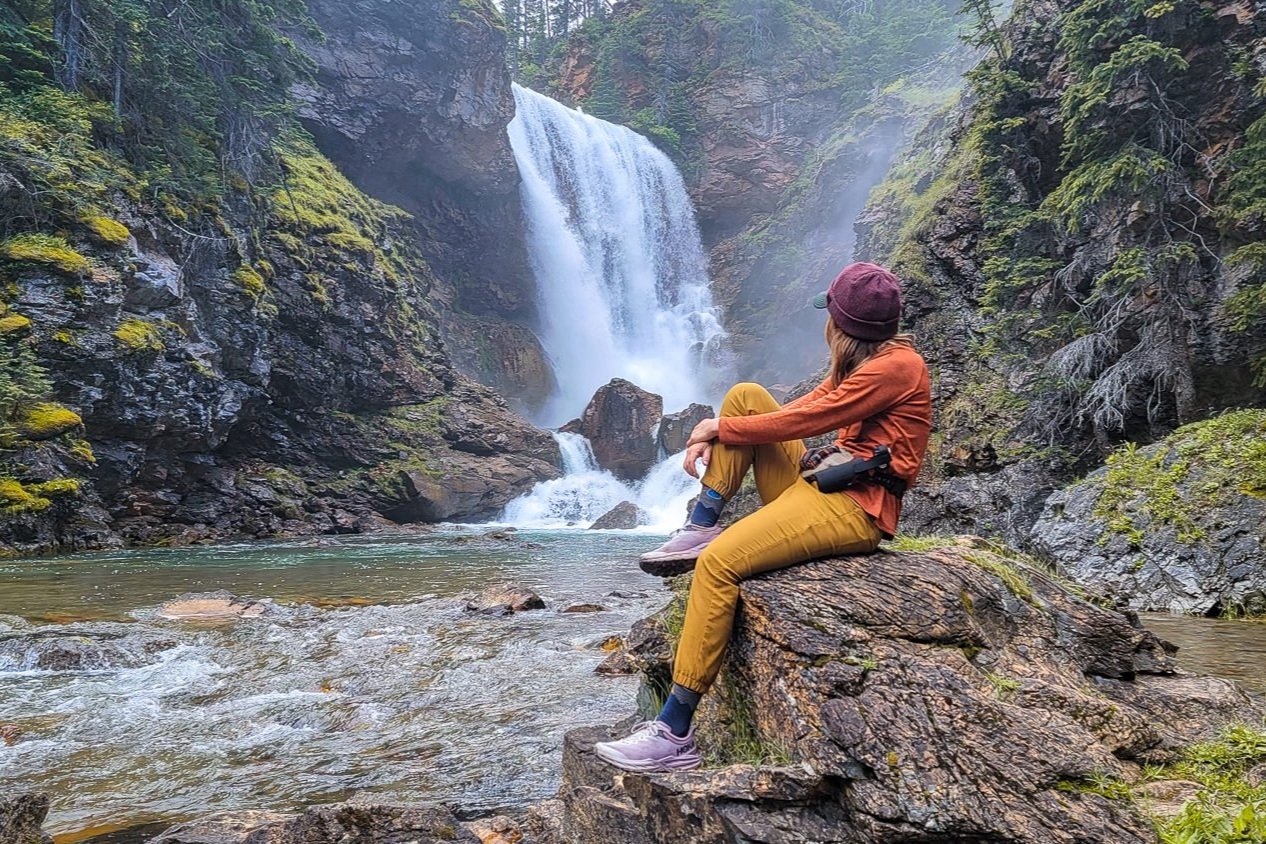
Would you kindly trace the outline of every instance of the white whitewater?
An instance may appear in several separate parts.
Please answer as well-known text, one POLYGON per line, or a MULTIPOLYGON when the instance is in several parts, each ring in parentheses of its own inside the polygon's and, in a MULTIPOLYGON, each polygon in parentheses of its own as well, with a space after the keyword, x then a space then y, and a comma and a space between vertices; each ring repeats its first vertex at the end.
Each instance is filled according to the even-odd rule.
POLYGON ((688 503, 698 492, 698 482, 684 473, 681 454, 668 457, 650 471, 644 480, 636 484, 626 484, 597 465, 588 441, 580 435, 569 433, 555 433, 563 456, 565 477, 540 483, 529 493, 511 502, 505 510, 503 520, 518 527, 549 529, 565 527, 586 527, 622 501, 632 501, 648 515, 647 523, 641 529, 655 533, 665 533, 681 526, 688 503))
POLYGON ((617 376, 663 396, 668 410, 706 399, 709 390, 699 373, 717 370, 715 360, 724 335, 707 284, 707 264, 689 196, 674 164, 648 140, 629 129, 591 117, 515 84, 516 115, 509 125, 509 137, 522 179, 521 193, 529 226, 529 245, 538 288, 542 344, 553 365, 559 387, 540 421, 555 426, 578 414, 597 388, 617 376))

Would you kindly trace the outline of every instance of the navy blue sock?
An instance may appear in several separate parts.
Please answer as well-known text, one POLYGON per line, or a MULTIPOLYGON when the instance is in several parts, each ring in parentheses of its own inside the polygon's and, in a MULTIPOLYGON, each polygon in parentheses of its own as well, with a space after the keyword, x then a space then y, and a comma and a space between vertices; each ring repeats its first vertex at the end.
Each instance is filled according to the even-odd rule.
POLYGON ((697 499, 689 519, 691 524, 701 527, 712 527, 716 525, 724 508, 726 502, 724 497, 710 488, 705 487, 697 499))
POLYGON ((678 737, 685 737, 689 732, 695 711, 700 699, 700 694, 675 683, 661 711, 656 720, 660 721, 668 725, 673 734, 678 737))

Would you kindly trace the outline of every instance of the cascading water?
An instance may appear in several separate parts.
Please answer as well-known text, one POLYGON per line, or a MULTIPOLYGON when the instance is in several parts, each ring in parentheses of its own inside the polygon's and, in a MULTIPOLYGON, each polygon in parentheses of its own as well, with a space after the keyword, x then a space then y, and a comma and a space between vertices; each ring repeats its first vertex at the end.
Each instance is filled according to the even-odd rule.
POLYGON ((664 532, 680 526, 688 502, 698 489, 698 484, 683 471, 680 456, 667 458, 651 470, 639 484, 626 484, 598 466, 588 441, 578 434, 557 433, 555 437, 563 454, 565 476, 538 484, 530 493, 510 502, 505 511, 504 520, 519 527, 545 529, 572 526, 586 527, 622 501, 633 501, 646 515, 646 530, 664 532))
POLYGON ((538 285, 543 345, 553 365, 559 387, 540 421, 554 426, 577 414, 598 387, 617 376, 663 396, 669 409, 706 399, 709 390, 699 373, 713 371, 723 332, 707 286, 706 262, 693 209, 680 174, 666 156, 638 133, 568 108, 540 94, 515 85, 516 114, 507 130, 522 180, 522 197, 529 226, 530 253, 538 285))

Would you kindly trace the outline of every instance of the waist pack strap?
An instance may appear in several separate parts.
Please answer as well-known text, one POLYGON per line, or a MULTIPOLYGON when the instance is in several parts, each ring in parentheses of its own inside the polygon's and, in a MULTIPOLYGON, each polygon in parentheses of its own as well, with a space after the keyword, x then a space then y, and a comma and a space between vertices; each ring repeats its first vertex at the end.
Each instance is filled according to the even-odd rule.
POLYGON ((876 483, 899 499, 903 497, 908 485, 903 479, 896 475, 886 471, 877 469, 870 474, 869 479, 876 483))

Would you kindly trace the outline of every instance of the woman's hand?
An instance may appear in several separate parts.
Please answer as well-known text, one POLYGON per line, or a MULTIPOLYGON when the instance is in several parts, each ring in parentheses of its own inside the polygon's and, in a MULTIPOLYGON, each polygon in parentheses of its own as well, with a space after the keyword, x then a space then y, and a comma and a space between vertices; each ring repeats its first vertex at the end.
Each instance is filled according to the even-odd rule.
POLYGON ((718 437, 719 433, 719 418, 709 418, 701 421, 694 428, 689 438, 687 445, 690 446, 702 443, 710 443, 718 437))
POLYGON ((713 449, 712 442, 701 442, 687 447, 684 463, 685 472, 697 479, 702 478, 697 466, 698 461, 702 461, 705 468, 709 465, 713 449))

